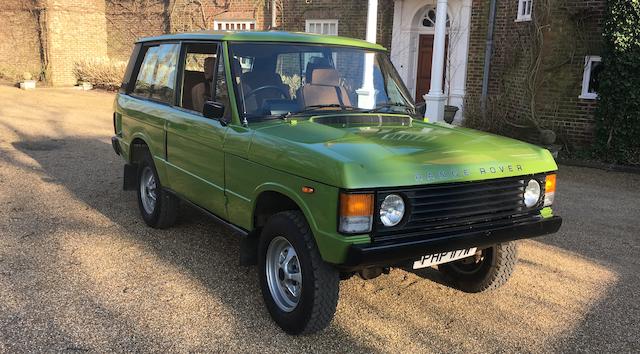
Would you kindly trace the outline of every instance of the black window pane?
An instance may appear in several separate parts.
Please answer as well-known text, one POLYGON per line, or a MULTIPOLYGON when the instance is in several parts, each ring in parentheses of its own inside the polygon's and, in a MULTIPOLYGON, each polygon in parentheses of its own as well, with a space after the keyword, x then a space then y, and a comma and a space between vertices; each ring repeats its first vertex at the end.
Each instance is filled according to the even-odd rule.
POLYGON ((603 68, 602 62, 594 61, 591 64, 590 77, 588 91, 590 93, 596 93, 598 92, 599 84, 599 75, 603 68))

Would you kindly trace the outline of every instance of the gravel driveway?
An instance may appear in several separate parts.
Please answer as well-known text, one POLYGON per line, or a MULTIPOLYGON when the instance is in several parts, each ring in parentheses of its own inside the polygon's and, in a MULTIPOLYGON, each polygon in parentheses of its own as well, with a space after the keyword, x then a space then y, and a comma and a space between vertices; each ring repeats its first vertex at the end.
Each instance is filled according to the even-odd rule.
POLYGON ((373 352, 459 352, 640 351, 640 175, 560 166, 556 212, 566 218, 561 233, 520 243, 520 263, 512 280, 498 291, 472 296, 447 287, 435 270, 411 272, 399 269, 369 282, 355 277, 341 284, 341 296, 334 322, 325 332, 313 336, 292 337, 282 333, 270 319, 264 307, 257 284, 255 267, 238 266, 239 239, 195 210, 182 206, 178 225, 164 232, 146 227, 139 216, 134 193, 122 192, 122 162, 109 145, 113 94, 62 89, 39 89, 30 93, 0 85, 0 352, 33 351, 59 352, 110 351, 373 352))

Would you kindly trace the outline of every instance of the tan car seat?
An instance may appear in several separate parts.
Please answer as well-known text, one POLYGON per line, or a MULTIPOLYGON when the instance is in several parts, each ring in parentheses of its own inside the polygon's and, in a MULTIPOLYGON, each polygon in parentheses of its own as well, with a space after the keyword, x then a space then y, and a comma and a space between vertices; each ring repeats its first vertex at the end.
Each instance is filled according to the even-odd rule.
POLYGON ((204 105, 206 101, 211 99, 211 83, 214 78, 215 61, 215 57, 207 57, 204 61, 204 77, 205 81, 197 84, 192 88, 191 93, 192 97, 193 109, 198 112, 202 112, 204 105))
POLYGON ((312 70, 310 77, 311 80, 302 87, 298 96, 299 102, 302 108, 318 105, 326 105, 337 104, 343 106, 352 106, 349 97, 345 90, 340 85, 339 75, 338 71, 334 69, 318 68, 312 70))

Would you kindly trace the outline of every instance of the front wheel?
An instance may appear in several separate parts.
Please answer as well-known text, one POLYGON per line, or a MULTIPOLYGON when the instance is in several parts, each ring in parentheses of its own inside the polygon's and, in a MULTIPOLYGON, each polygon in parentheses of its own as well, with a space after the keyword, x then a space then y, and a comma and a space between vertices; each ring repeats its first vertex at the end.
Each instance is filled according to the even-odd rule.
POLYGON ((457 288, 465 292, 474 293, 495 289, 506 283, 513 273, 517 259, 517 244, 513 241, 498 244, 480 251, 473 256, 456 261, 439 265, 437 269, 457 288))
POLYGON ((146 152, 144 157, 139 166, 138 173, 138 188, 137 192, 139 208, 143 219, 148 226, 161 229, 168 228, 174 224, 177 216, 178 199, 174 196, 163 190, 152 158, 149 152, 146 152))
POLYGON ((339 272, 322 260, 309 227, 302 213, 298 211, 287 211, 276 214, 269 219, 261 234, 259 246, 259 280, 264 301, 273 320, 285 331, 290 334, 307 334, 323 330, 331 321, 335 312, 339 295, 339 272))

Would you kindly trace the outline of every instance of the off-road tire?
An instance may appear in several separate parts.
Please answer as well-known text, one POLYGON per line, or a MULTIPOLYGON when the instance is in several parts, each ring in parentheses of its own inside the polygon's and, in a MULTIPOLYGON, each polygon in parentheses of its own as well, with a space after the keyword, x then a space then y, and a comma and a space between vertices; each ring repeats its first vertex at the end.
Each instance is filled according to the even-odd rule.
POLYGON ((323 261, 317 248, 313 235, 303 214, 298 211, 284 211, 270 217, 260 236, 258 252, 258 271, 259 281, 264 301, 269 312, 274 321, 286 332, 293 335, 308 334, 322 330, 329 325, 335 313, 339 295, 339 273, 335 268, 323 261), (302 288, 299 302, 291 312, 286 312, 280 309, 273 299, 267 282, 266 267, 267 250, 271 240, 278 236, 282 236, 291 244, 297 253, 302 275, 302 288))
POLYGON ((137 194, 138 204, 142 218, 148 226, 159 229, 165 229, 170 227, 175 224, 178 209, 179 201, 177 197, 168 192, 163 189, 150 152, 147 150, 144 154, 142 160, 139 164, 137 178, 137 194), (157 198, 154 209, 152 213, 147 213, 143 205, 141 194, 141 180, 143 172, 146 167, 151 168, 157 185, 157 198))
POLYGON ((517 261, 517 246, 515 241, 512 241, 495 245, 485 250, 485 257, 479 265, 477 271, 470 274, 461 272, 455 265, 463 260, 442 264, 438 266, 439 271, 459 290, 470 293, 477 293, 495 289, 506 283, 511 276, 515 268, 517 261))

